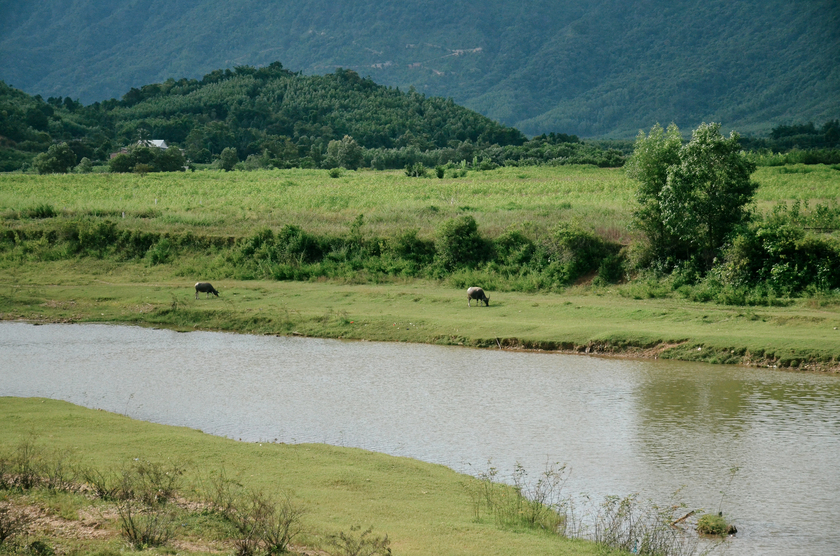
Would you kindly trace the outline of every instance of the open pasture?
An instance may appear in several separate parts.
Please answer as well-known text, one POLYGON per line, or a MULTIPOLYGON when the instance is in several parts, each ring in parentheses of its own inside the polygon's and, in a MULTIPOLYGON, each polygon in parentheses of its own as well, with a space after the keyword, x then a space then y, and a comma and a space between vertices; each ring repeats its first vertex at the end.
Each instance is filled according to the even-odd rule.
POLYGON ((633 186, 620 169, 600 169, 592 167, 528 168, 505 168, 484 172, 468 172, 466 176, 455 178, 413 178, 400 171, 346 171, 338 178, 330 178, 326 171, 293 169, 226 173, 214 171, 163 174, 17 175, 0 175, 0 214, 7 218, 45 202, 61 214, 101 216, 120 219, 123 225, 154 231, 179 231, 191 229, 200 234, 246 235, 259 226, 278 227, 287 224, 298 225, 310 233, 343 234, 358 215, 364 214, 366 230, 381 237, 408 228, 418 228, 421 237, 431 236, 439 222, 465 212, 473 215, 483 232, 492 237, 512 226, 522 225, 536 232, 553 228, 559 220, 577 219, 615 230, 627 230, 633 186))
MULTIPOLYGON (((297 169, 242 172, 201 171, 184 173, 140 174, 33 175, 13 174, 0 175, 0 214, 7 225, 23 211, 48 203, 61 215, 118 218, 125 227, 159 231, 193 231, 198 234, 242 236, 261 226, 297 225, 311 233, 342 234, 360 213, 365 217, 365 230, 382 237, 403 229, 418 228, 420 237, 430 237, 441 221, 466 212, 473 215, 484 235, 493 237, 512 227, 520 227, 526 234, 538 236, 562 221, 575 221, 611 239, 626 239, 630 234, 635 184, 626 178, 622 169, 567 167, 504 168, 483 172, 470 172, 459 178, 413 178, 400 171, 346 171, 338 178, 330 178, 326 171, 297 169)), ((798 199, 815 203, 836 203, 840 195, 840 172, 824 165, 761 168, 752 176, 761 185, 756 196, 756 209, 764 212, 777 203, 798 199)))

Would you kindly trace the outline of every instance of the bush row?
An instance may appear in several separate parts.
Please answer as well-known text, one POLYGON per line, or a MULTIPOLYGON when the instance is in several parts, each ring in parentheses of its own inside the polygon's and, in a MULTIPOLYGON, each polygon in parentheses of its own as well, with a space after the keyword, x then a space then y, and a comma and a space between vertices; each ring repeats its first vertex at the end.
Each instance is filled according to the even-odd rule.
MULTIPOLYGON (((54 227, 8 230, 0 233, 0 251, 8 258, 30 260, 54 260, 82 256, 128 260, 146 259, 152 265, 171 262, 178 253, 216 251, 220 276, 240 279, 273 278, 279 280, 305 280, 321 277, 358 279, 358 274, 440 279, 480 271, 486 278, 521 284, 512 289, 538 290, 564 287, 587 274, 598 273, 602 281, 615 282, 624 276, 621 246, 575 226, 560 224, 549 237, 533 239, 514 229, 492 239, 482 235, 474 218, 466 214, 442 223, 433 238, 422 238, 416 229, 407 230, 390 237, 375 237, 363 233, 364 218, 361 214, 342 236, 315 235, 290 224, 276 231, 266 228, 238 240, 181 234, 165 234, 121 229, 114 220, 88 218, 59 222, 54 227)), ((56 213, 41 206, 36 213, 46 218, 56 213)))
MULTIPOLYGON (((533 238, 514 228, 492 239, 481 234, 474 217, 465 214, 441 223, 432 238, 421 237, 415 228, 382 238, 364 233, 364 217, 360 214, 343 235, 317 235, 288 224, 277 230, 266 228, 241 238, 162 233, 122 229, 114 220, 85 217, 30 229, 25 227, 0 232, 0 256, 8 260, 58 260, 83 256, 123 261, 143 260, 150 265, 176 263, 179 255, 198 254, 212 257, 211 278, 309 280, 322 277, 365 282, 390 277, 448 280, 454 287, 467 287, 479 283, 486 288, 513 291, 557 291, 584 278, 598 284, 613 284, 635 275, 625 294, 638 297, 657 297, 678 294, 694 300, 739 305, 775 305, 792 296, 840 290, 840 241, 825 232, 840 227, 840 207, 818 206, 809 211, 796 204, 790 207, 780 205, 766 217, 756 218, 736 232, 708 272, 702 260, 677 261, 653 267, 643 245, 622 246, 574 225, 560 223, 545 237, 533 238)), ((32 218, 48 219, 57 215, 49 206, 39 206, 28 212, 32 218)))

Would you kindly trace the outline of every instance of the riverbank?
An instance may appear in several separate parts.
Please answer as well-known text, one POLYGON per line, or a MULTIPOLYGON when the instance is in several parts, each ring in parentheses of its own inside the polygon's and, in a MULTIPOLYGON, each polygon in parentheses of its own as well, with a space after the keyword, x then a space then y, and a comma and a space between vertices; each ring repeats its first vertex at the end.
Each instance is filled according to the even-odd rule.
MULTIPOLYGON (((121 415, 83 408, 65 402, 43 399, 0 398, 0 443, 7 452, 30 440, 31 453, 64 454, 64 464, 74 460, 80 467, 93 466, 105 476, 112 470, 126 470, 133 462, 144 461, 183 471, 178 482, 184 498, 169 507, 178 514, 172 539, 163 546, 147 551, 152 554, 207 554, 230 553, 235 548, 231 540, 224 538, 224 523, 215 523, 213 513, 196 501, 214 476, 221 473, 243 487, 270 494, 287 493, 296 508, 301 508, 301 531, 292 544, 298 554, 325 554, 329 535, 352 534, 352 526, 373 527, 373 536, 388 536, 393 553, 404 555, 604 554, 593 543, 571 540, 535 529, 501 529, 490 519, 475 519, 468 484, 479 481, 442 466, 355 449, 315 444, 247 443, 216 437, 195 430, 137 421, 121 415)), ((58 491, 20 495, 4 490, 1 506, 27 511, 28 543, 37 541, 61 554, 121 554, 126 544, 120 534, 115 503, 58 491)))
MULTIPOLYGON (((335 179, 322 170, 98 175, 0 175, 0 223, 5 237, 0 262, 0 319, 40 322, 109 322, 179 329, 460 345, 497 349, 531 349, 620 356, 663 358, 840 373, 840 297, 837 290, 812 289, 790 298, 775 290, 723 292, 633 273, 631 283, 595 286, 628 277, 617 267, 604 266, 609 280, 582 263, 532 272, 526 259, 529 249, 557 244, 558 223, 587 231, 579 239, 602 246, 598 261, 619 248, 630 252, 638 239, 631 225, 635 185, 621 170, 580 167, 503 168, 446 179, 415 179, 402 172, 348 172, 335 179), (461 250, 436 244, 451 222, 462 222, 471 240, 497 242, 498 260, 450 268, 439 259, 461 250), (464 288, 477 284, 490 291, 490 307, 467 308, 464 288), (223 294, 218 298, 194 300, 193 283, 209 279, 223 294), (746 304, 739 306, 695 302, 694 298, 746 304), (469 224, 477 225, 480 238, 469 235, 469 224)), ((828 166, 759 168, 756 212, 770 214, 783 204, 802 214, 820 207, 830 216, 840 195, 840 173, 828 166)), ((566 260, 575 253, 550 248, 545 263, 566 260)), ((839 233, 820 228, 820 242, 839 233)))
POLYGON ((221 296, 195 299, 192 278, 172 276, 164 267, 90 260, 39 262, 0 271, 0 319, 39 322, 103 322, 191 330, 212 330, 256 334, 294 335, 359 340, 428 343, 494 349, 534 349, 586 354, 674 359, 840 373, 840 313, 834 305, 822 306, 819 299, 804 299, 784 307, 732 307, 675 298, 637 299, 632 286, 573 287, 560 294, 534 294, 490 291, 490 307, 467 307, 465 292, 434 282, 409 281, 378 284, 350 284, 337 282, 213 281, 221 296))

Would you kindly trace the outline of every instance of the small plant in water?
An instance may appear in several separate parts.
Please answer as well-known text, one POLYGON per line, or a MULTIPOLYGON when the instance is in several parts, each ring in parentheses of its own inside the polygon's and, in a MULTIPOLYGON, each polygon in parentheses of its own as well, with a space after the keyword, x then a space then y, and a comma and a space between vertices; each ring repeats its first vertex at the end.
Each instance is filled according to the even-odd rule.
POLYGON ((721 513, 716 514, 707 514, 700 517, 697 523, 697 529, 698 533, 711 536, 725 536, 729 534, 735 534, 737 530, 734 525, 728 523, 721 513))

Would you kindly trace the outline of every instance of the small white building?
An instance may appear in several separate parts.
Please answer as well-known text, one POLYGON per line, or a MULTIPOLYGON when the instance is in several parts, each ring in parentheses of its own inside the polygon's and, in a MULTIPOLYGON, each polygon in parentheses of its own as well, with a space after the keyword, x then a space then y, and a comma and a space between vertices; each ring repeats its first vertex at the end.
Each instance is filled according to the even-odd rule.
POLYGON ((168 145, 166 144, 165 140, 157 140, 151 139, 153 140, 139 140, 137 143, 138 146, 160 148, 158 149, 164 150, 168 149, 168 145))
MULTIPOLYGON (((165 150, 169 148, 165 141, 165 140, 153 140, 139 140, 135 145, 139 147, 156 148, 163 150, 165 150)), ((128 148, 122 148, 117 152, 111 153, 110 158, 112 159, 121 154, 128 154, 128 148)))

